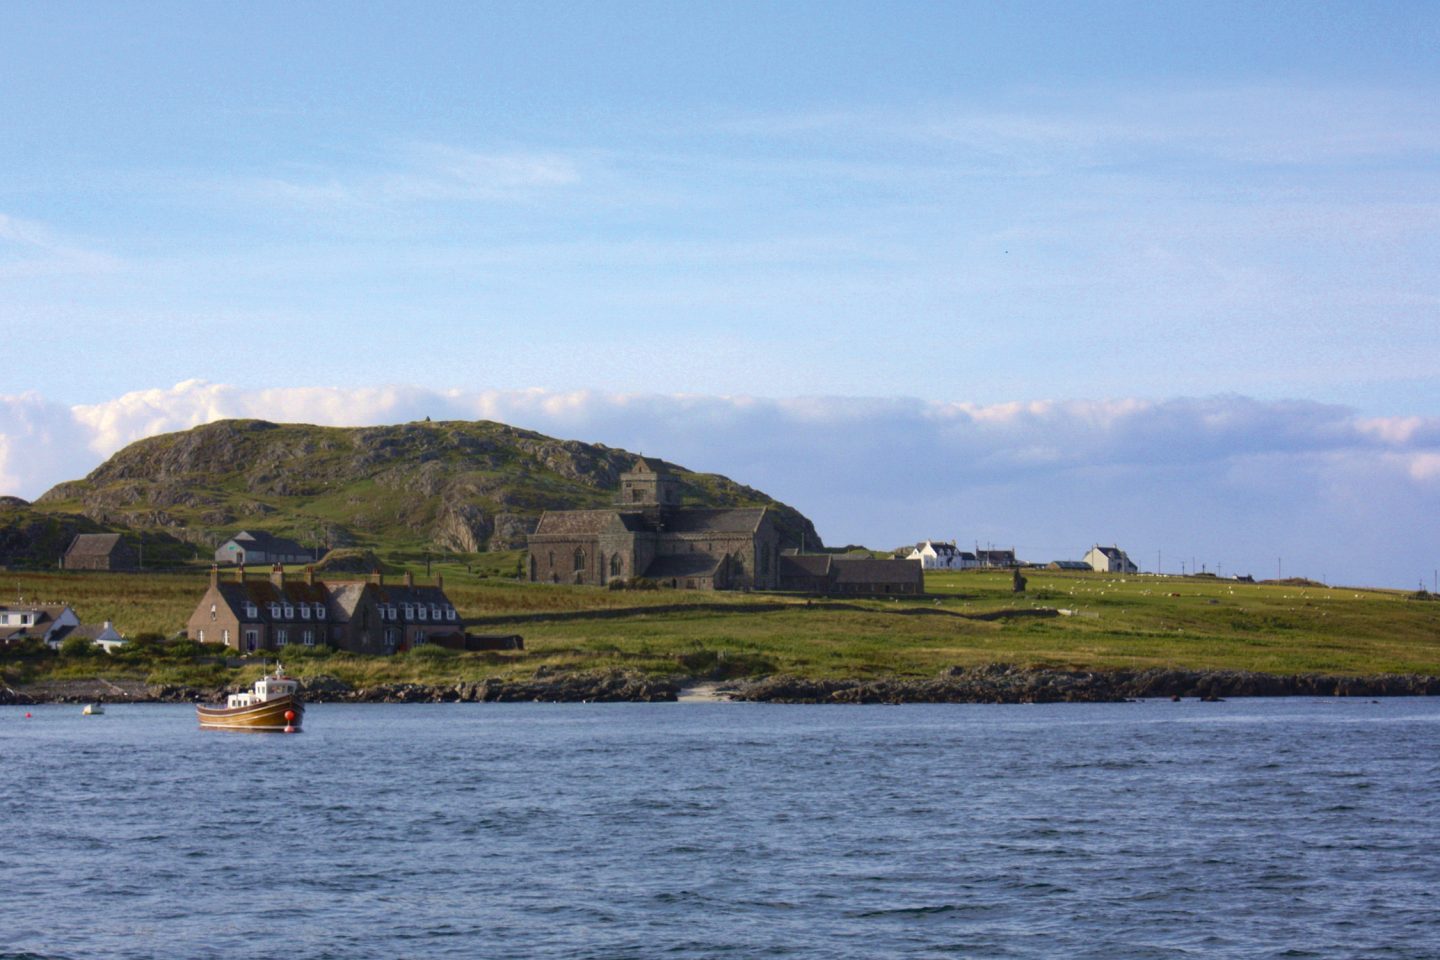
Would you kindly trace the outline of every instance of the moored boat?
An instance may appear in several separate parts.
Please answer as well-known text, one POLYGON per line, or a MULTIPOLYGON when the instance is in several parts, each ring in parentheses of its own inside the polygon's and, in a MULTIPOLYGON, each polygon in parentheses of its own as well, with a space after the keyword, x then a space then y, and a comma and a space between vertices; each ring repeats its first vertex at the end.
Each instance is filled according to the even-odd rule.
POLYGON ((85 705, 82 711, 82 715, 103 715, 105 711, 101 702, 90 703, 85 705))
POLYGON ((256 681, 252 691, 230 694, 225 705, 195 705, 201 728, 257 731, 299 732, 304 712, 304 705, 298 693, 299 685, 297 681, 284 675, 283 668, 278 663, 275 672, 256 681))

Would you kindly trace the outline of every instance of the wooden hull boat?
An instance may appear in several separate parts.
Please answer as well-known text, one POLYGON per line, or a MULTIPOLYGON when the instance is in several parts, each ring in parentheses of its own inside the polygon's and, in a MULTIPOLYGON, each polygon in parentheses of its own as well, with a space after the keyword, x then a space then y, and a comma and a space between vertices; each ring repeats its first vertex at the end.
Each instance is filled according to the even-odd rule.
POLYGON ((297 696, 282 696, 252 705, 233 707, 213 705, 196 705, 199 722, 202 728, 260 731, 299 731, 303 717, 304 705, 297 696))
POLYGON ((283 668, 277 665, 276 671, 255 682, 253 692, 230 693, 225 705, 196 705, 200 727, 208 729, 225 729, 264 732, 268 731, 299 732, 304 712, 304 705, 299 695, 299 685, 297 681, 284 675, 283 668))

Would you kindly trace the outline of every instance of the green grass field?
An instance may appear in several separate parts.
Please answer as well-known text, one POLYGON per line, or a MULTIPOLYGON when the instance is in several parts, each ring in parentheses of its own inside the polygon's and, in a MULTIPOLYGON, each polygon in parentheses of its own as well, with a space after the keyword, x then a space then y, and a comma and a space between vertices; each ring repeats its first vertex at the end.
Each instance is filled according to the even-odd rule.
MULTIPOLYGON (((999 663, 1073 668, 1170 667, 1346 674, 1401 673, 1440 674, 1440 603, 1393 591, 1284 584, 1243 584, 1211 579, 1028 571, 1028 592, 1013 595, 1007 572, 974 572, 927 574, 928 597, 905 600, 808 599, 791 595, 625 591, 524 584, 511 580, 520 554, 513 552, 431 564, 473 633, 522 633, 527 650, 514 654, 456 654, 431 649, 387 659, 287 653, 287 660, 301 673, 328 673, 352 683, 528 677, 538 670, 582 671, 620 668, 650 673, 726 677, 779 673, 818 677, 932 676, 946 667, 999 663)), ((182 627, 205 588, 205 572, 123 575, 8 572, 0 582, 5 598, 70 602, 87 623, 111 619, 124 634, 174 633, 182 627)), ((177 660, 124 662, 102 656, 75 663, 58 659, 29 665, 26 672, 73 676, 108 670, 183 683, 187 667, 177 660)), ((396 557, 422 581, 426 575, 423 558, 396 557)))

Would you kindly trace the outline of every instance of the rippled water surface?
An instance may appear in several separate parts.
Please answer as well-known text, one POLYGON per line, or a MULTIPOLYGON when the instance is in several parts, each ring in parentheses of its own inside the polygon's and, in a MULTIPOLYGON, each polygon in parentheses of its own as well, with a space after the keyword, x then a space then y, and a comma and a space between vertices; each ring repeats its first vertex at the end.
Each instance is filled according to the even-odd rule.
POLYGON ((0 958, 741 957, 1440 957, 1440 701, 1267 701, 1042 706, 785 707, 731 704, 499 705, 314 705, 299 736, 200 732, 188 706, 121 705, 87 718, 74 706, 0 708, 0 958))

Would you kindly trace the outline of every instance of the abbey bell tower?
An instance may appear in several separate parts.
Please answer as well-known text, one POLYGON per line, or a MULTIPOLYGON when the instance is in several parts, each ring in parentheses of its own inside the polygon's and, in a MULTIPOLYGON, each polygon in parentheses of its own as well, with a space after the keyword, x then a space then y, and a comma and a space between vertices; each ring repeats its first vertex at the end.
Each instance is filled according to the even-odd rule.
POLYGON ((620 475, 620 488, 617 498, 618 505, 647 507, 662 506, 674 506, 680 503, 679 481, 663 464, 640 457, 636 461, 631 470, 620 475))

